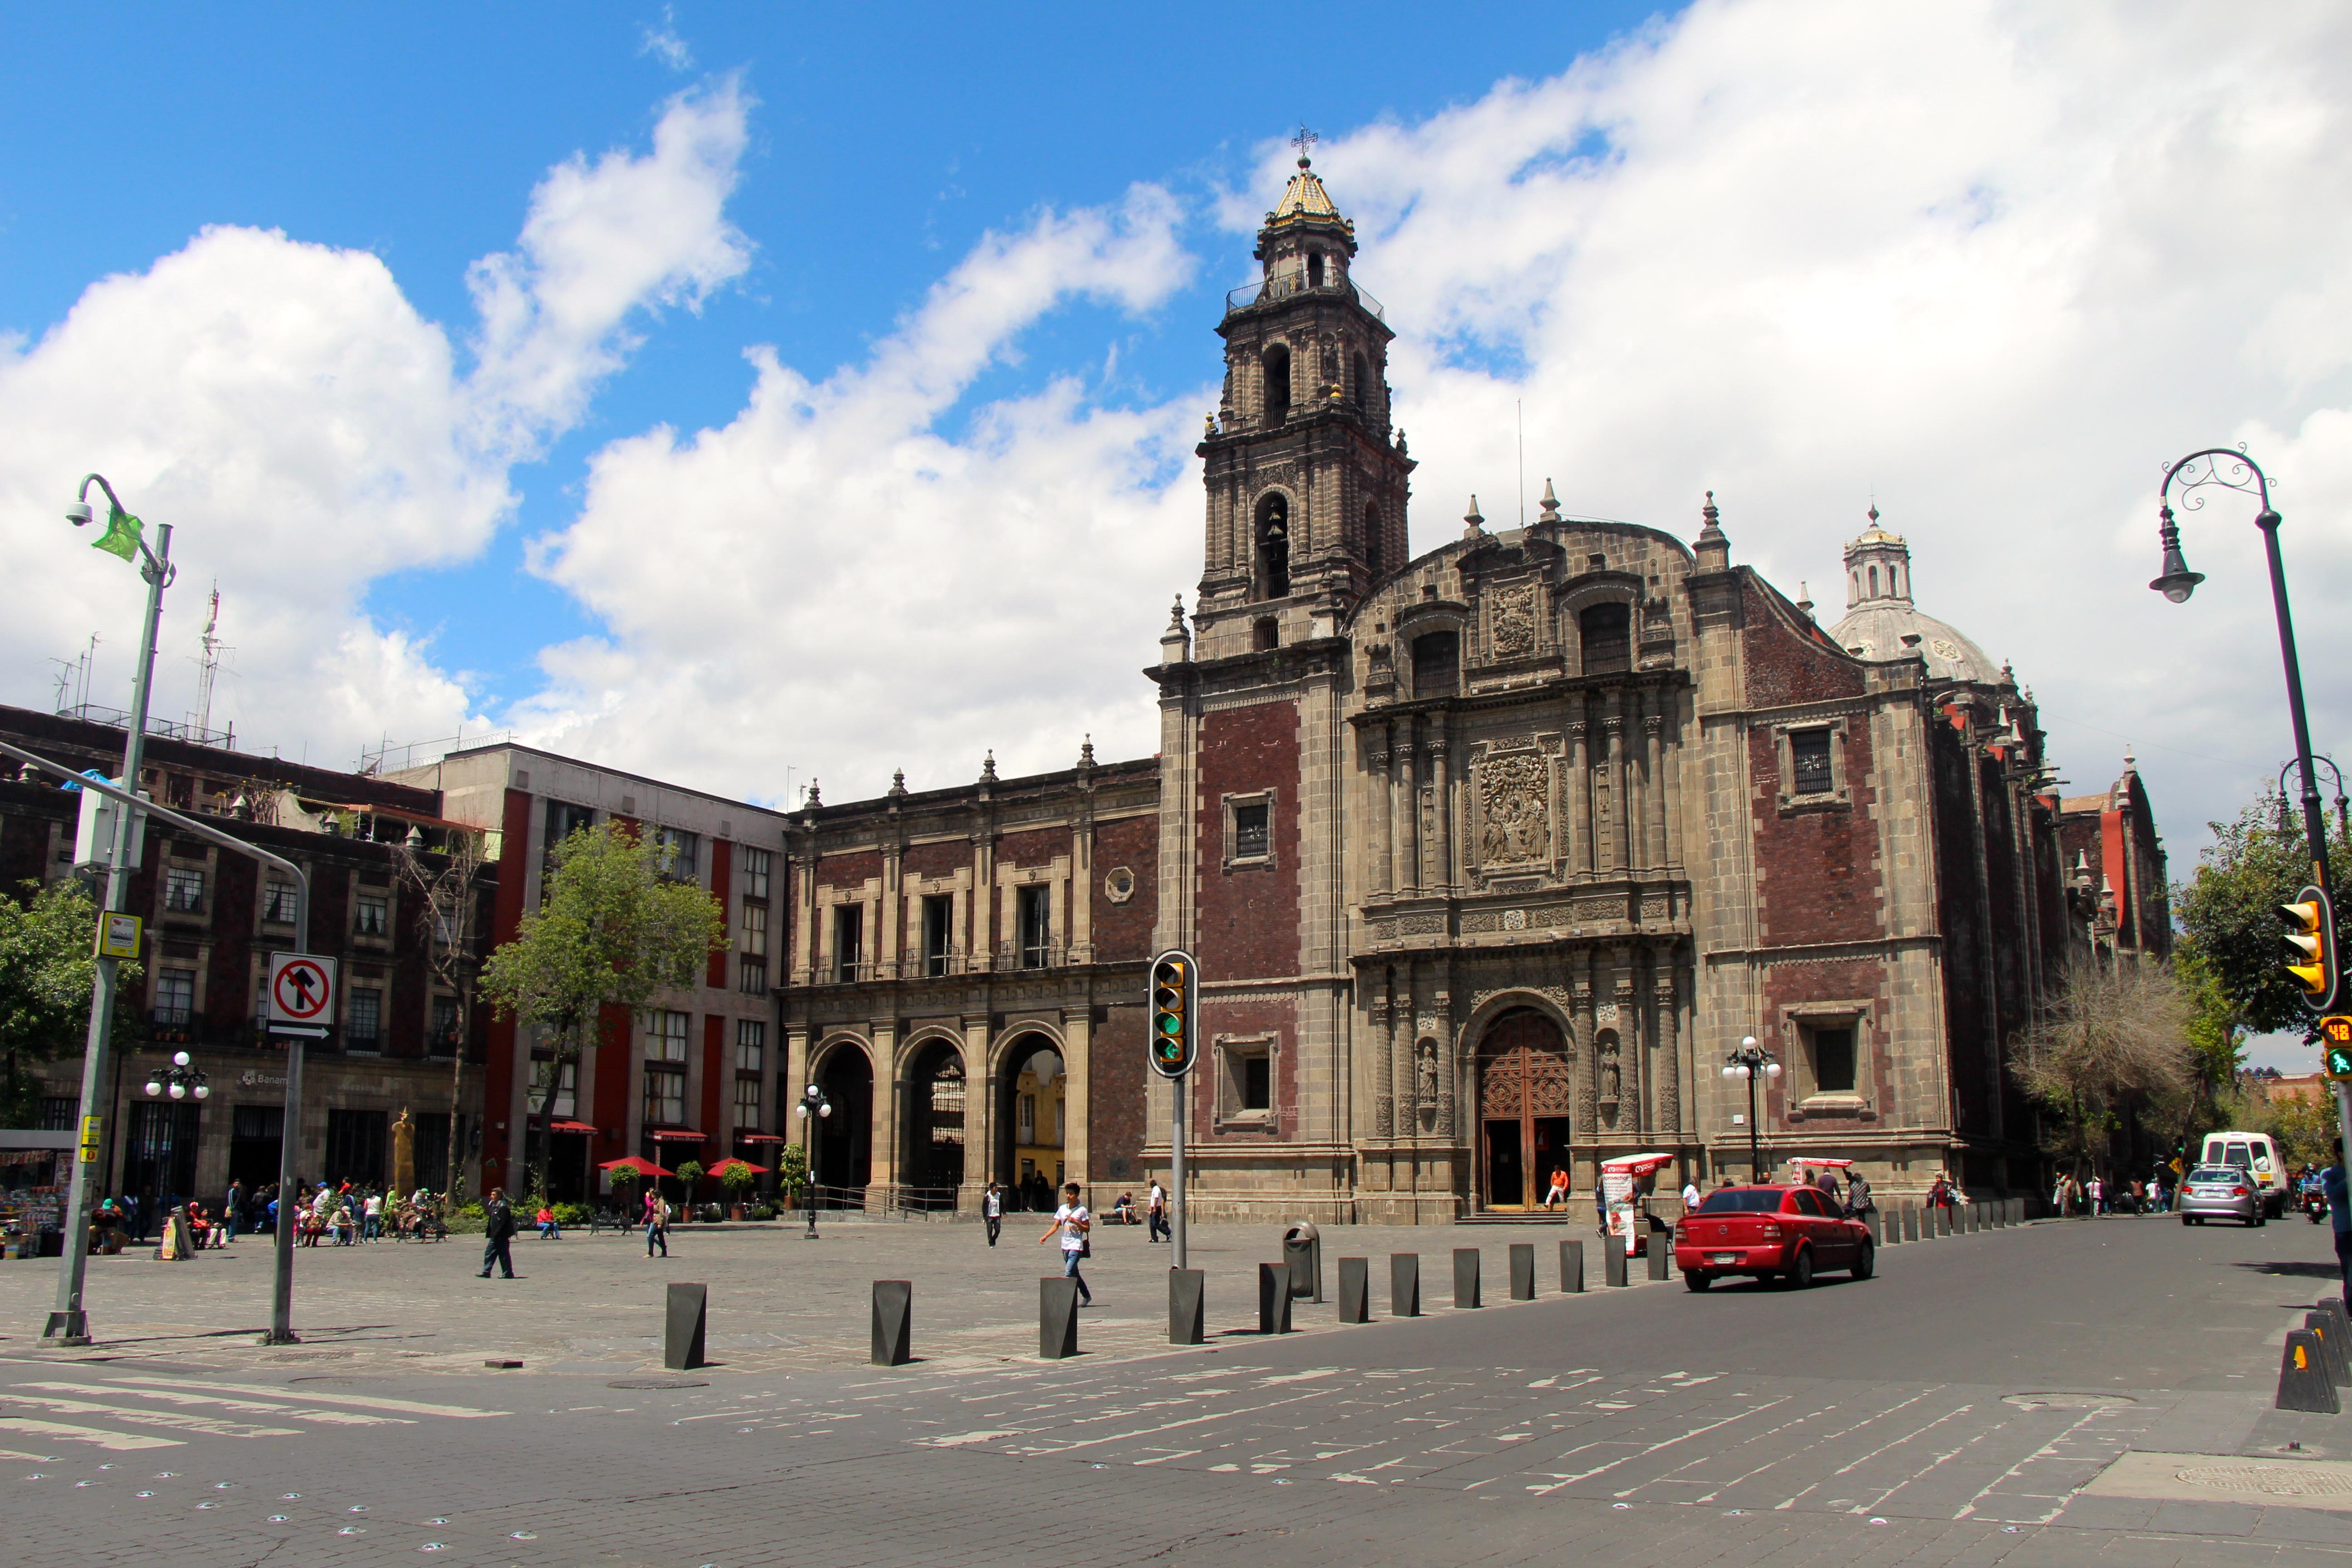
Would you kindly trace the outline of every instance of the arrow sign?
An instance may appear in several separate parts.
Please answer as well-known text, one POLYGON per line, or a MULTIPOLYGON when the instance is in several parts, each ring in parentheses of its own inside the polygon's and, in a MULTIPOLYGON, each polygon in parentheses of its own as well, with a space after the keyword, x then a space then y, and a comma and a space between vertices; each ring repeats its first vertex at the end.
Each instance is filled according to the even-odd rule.
POLYGON ((335 959, 277 952, 271 955, 268 985, 270 1024, 320 1026, 332 1022, 336 963, 335 959))

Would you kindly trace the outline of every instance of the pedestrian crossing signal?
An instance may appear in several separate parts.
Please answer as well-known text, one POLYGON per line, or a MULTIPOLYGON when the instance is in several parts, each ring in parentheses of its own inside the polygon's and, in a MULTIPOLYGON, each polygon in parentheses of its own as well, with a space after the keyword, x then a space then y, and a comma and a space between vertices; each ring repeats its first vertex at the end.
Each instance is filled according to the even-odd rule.
POLYGON ((2352 1080, 2352 1016, 2328 1016, 2319 1021, 2320 1041, 2323 1047, 2325 1074, 2331 1079, 2338 1081, 2352 1080))
POLYGON ((1173 949, 1154 959, 1150 973, 1152 1034, 1150 1054, 1151 1068, 1166 1078, 1176 1079, 1187 1075, 1197 1054, 1198 978, 1196 966, 1190 953, 1173 949))
POLYGON ((2294 953, 2284 965, 2303 988, 2306 1003, 2315 1010, 2325 1010, 2336 1001, 2339 988, 2337 957, 2331 904, 2327 894, 2315 886, 2303 887, 2295 902, 2279 906, 2287 928, 2284 935, 2294 953))

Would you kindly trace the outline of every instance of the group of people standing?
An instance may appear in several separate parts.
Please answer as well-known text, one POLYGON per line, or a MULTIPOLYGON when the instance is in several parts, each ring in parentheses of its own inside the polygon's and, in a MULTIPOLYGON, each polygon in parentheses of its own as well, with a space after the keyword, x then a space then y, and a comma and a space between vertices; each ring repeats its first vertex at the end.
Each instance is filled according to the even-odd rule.
POLYGON ((2108 1180, 2095 1173, 2086 1178, 2063 1173, 2054 1183, 2051 1199, 2053 1210, 2059 1215, 2170 1213, 2176 1191, 2168 1170, 2160 1166, 2152 1177, 2108 1180))

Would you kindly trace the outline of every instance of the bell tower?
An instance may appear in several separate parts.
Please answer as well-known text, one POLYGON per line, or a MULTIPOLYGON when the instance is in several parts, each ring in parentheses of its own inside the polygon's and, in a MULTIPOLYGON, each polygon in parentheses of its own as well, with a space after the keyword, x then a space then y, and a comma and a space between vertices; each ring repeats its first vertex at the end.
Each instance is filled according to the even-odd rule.
POLYGON ((1353 223, 1340 215, 1307 154, 1314 136, 1301 130, 1297 170, 1256 237, 1262 279, 1230 292, 1218 332, 1225 342, 1226 369, 1220 407, 1196 451, 1204 461, 1207 514, 1205 561, 1195 622, 1202 658, 1221 657, 1329 631, 1374 583, 1402 566, 1407 557, 1406 510, 1412 464, 1391 422, 1385 353, 1391 337, 1380 303, 1349 279, 1357 247, 1353 223))

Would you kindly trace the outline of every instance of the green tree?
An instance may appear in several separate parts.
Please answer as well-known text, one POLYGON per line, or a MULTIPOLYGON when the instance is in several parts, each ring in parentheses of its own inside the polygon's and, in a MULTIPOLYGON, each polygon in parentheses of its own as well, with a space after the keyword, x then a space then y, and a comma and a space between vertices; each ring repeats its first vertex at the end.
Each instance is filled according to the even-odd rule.
MULTIPOLYGON (((565 1063, 576 1062, 606 1006, 637 1011, 662 991, 693 986, 711 953, 725 951, 725 916, 718 901, 697 885, 669 879, 670 851, 646 842, 629 827, 607 822, 573 832, 552 850, 541 906, 524 914, 517 935, 492 952, 479 976, 480 993, 500 1015, 544 1032, 551 1056, 540 1084, 539 1114, 551 1117, 565 1063)), ((542 1139, 531 1158, 530 1186, 543 1189, 547 1152, 542 1139)))
POLYGON ((2170 971, 2153 964, 2124 963, 2109 968, 2084 963, 2068 972, 2054 1003, 2038 1026, 2020 1039, 2017 1075, 2021 1087, 2056 1121, 2047 1146, 2078 1169, 2105 1153, 2126 1112, 2189 1091, 2196 1079, 2188 1032, 2191 1008, 2170 971))
MULTIPOLYGON (((2210 824, 2214 837, 2191 877, 2174 889, 2174 909, 2190 952, 2205 964, 2243 1027, 2258 1034, 2294 1029, 2315 1041, 2315 1018, 2305 1005, 2302 989, 2284 968, 2288 952, 2279 911, 2310 879, 2311 867, 2299 814, 2291 807, 2287 831, 2281 830, 2282 798, 2268 789, 2229 823, 2210 824)), ((2342 893, 2352 894, 2352 847, 2344 838, 2341 823, 2333 823, 2328 852, 2331 880, 2342 893)), ((2339 906, 2336 914, 2338 949, 2352 952, 2352 911, 2339 906)))
MULTIPOLYGON (((95 944, 97 907, 81 884, 66 880, 46 887, 27 881, 22 900, 0 895, 0 1126, 29 1127, 38 1110, 37 1080, 29 1069, 39 1064, 78 1053, 86 1042, 96 973, 95 944)), ((119 1049, 131 1045, 137 1032, 129 1009, 118 1005, 113 1015, 112 1044, 119 1049)), ((139 963, 126 961, 117 966, 118 994, 136 985, 143 974, 139 963)))
POLYGON ((777 1189, 780 1195, 788 1196, 807 1184, 808 1173, 806 1152, 800 1145, 785 1144, 778 1147, 774 1167, 777 1189))

